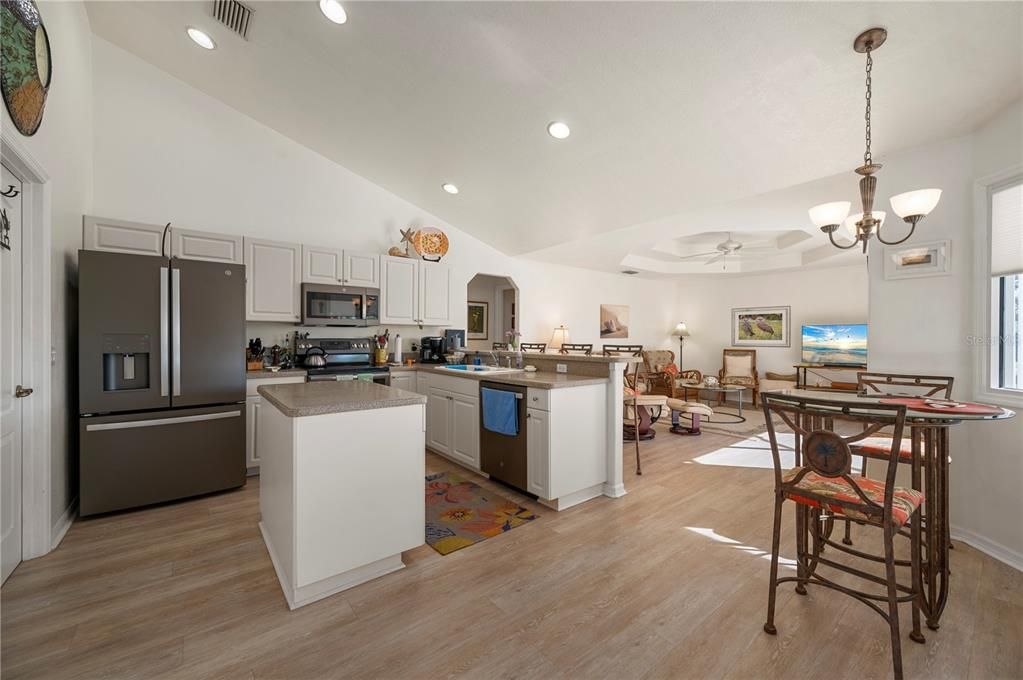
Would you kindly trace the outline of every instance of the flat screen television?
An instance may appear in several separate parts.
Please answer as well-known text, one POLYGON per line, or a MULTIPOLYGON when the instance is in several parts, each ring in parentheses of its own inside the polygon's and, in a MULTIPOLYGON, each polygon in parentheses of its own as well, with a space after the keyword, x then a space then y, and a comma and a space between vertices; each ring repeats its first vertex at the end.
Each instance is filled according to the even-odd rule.
POLYGON ((804 363, 828 366, 844 366, 867 367, 867 324, 815 324, 817 325, 802 325, 802 359, 804 363))

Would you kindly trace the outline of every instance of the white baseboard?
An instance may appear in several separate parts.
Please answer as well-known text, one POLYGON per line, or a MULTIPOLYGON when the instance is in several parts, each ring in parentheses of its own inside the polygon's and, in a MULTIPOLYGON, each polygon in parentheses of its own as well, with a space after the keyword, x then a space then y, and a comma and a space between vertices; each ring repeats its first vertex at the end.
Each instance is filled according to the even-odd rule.
POLYGON ((64 538, 77 516, 78 506, 78 498, 76 495, 51 529, 51 543, 49 551, 55 550, 64 538))
POLYGON ((970 530, 959 527, 951 526, 951 538, 966 543, 980 551, 1012 567, 1019 571, 1023 572, 1023 554, 980 535, 970 530))

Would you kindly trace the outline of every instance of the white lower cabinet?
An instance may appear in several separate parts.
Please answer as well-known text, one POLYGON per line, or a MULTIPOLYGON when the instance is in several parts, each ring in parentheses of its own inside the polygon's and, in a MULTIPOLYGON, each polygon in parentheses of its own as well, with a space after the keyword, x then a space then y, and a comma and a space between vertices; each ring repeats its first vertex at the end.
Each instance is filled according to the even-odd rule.
POLYGON ((396 371, 390 373, 390 386, 412 392, 417 392, 417 375, 415 371, 396 371))
POLYGON ((527 413, 527 491, 545 499, 550 498, 550 427, 549 412, 535 408, 528 408, 527 413))
MULTIPOLYGON (((480 464, 479 433, 479 382, 469 379, 430 375, 427 390, 427 445, 430 449, 474 470, 479 470, 480 464)), ((421 374, 418 378, 422 382, 427 377, 421 374)))
POLYGON ((257 474, 261 464, 257 433, 261 410, 264 406, 262 397, 258 395, 257 388, 262 385, 267 385, 305 382, 305 375, 293 375, 288 377, 270 378, 255 378, 247 380, 246 399, 246 467, 249 475, 257 474))

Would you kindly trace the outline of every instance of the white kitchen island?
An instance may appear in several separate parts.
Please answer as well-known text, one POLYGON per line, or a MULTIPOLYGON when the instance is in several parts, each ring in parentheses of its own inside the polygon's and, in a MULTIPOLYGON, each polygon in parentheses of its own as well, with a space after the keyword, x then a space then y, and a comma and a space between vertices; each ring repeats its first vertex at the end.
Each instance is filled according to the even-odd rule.
POLYGON ((289 607, 293 609, 402 568, 401 552, 424 544, 425 509, 424 498, 425 396, 368 382, 348 381, 259 386, 258 392, 268 406, 257 424, 262 458, 260 473, 260 528, 289 607))

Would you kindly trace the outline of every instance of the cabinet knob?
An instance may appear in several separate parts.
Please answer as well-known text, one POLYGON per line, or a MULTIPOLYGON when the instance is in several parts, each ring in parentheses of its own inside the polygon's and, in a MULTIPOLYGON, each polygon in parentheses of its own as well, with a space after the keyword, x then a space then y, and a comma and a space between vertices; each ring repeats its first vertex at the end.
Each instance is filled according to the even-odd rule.
POLYGON ((527 413, 527 419, 531 418, 533 416, 529 413, 527 413))

